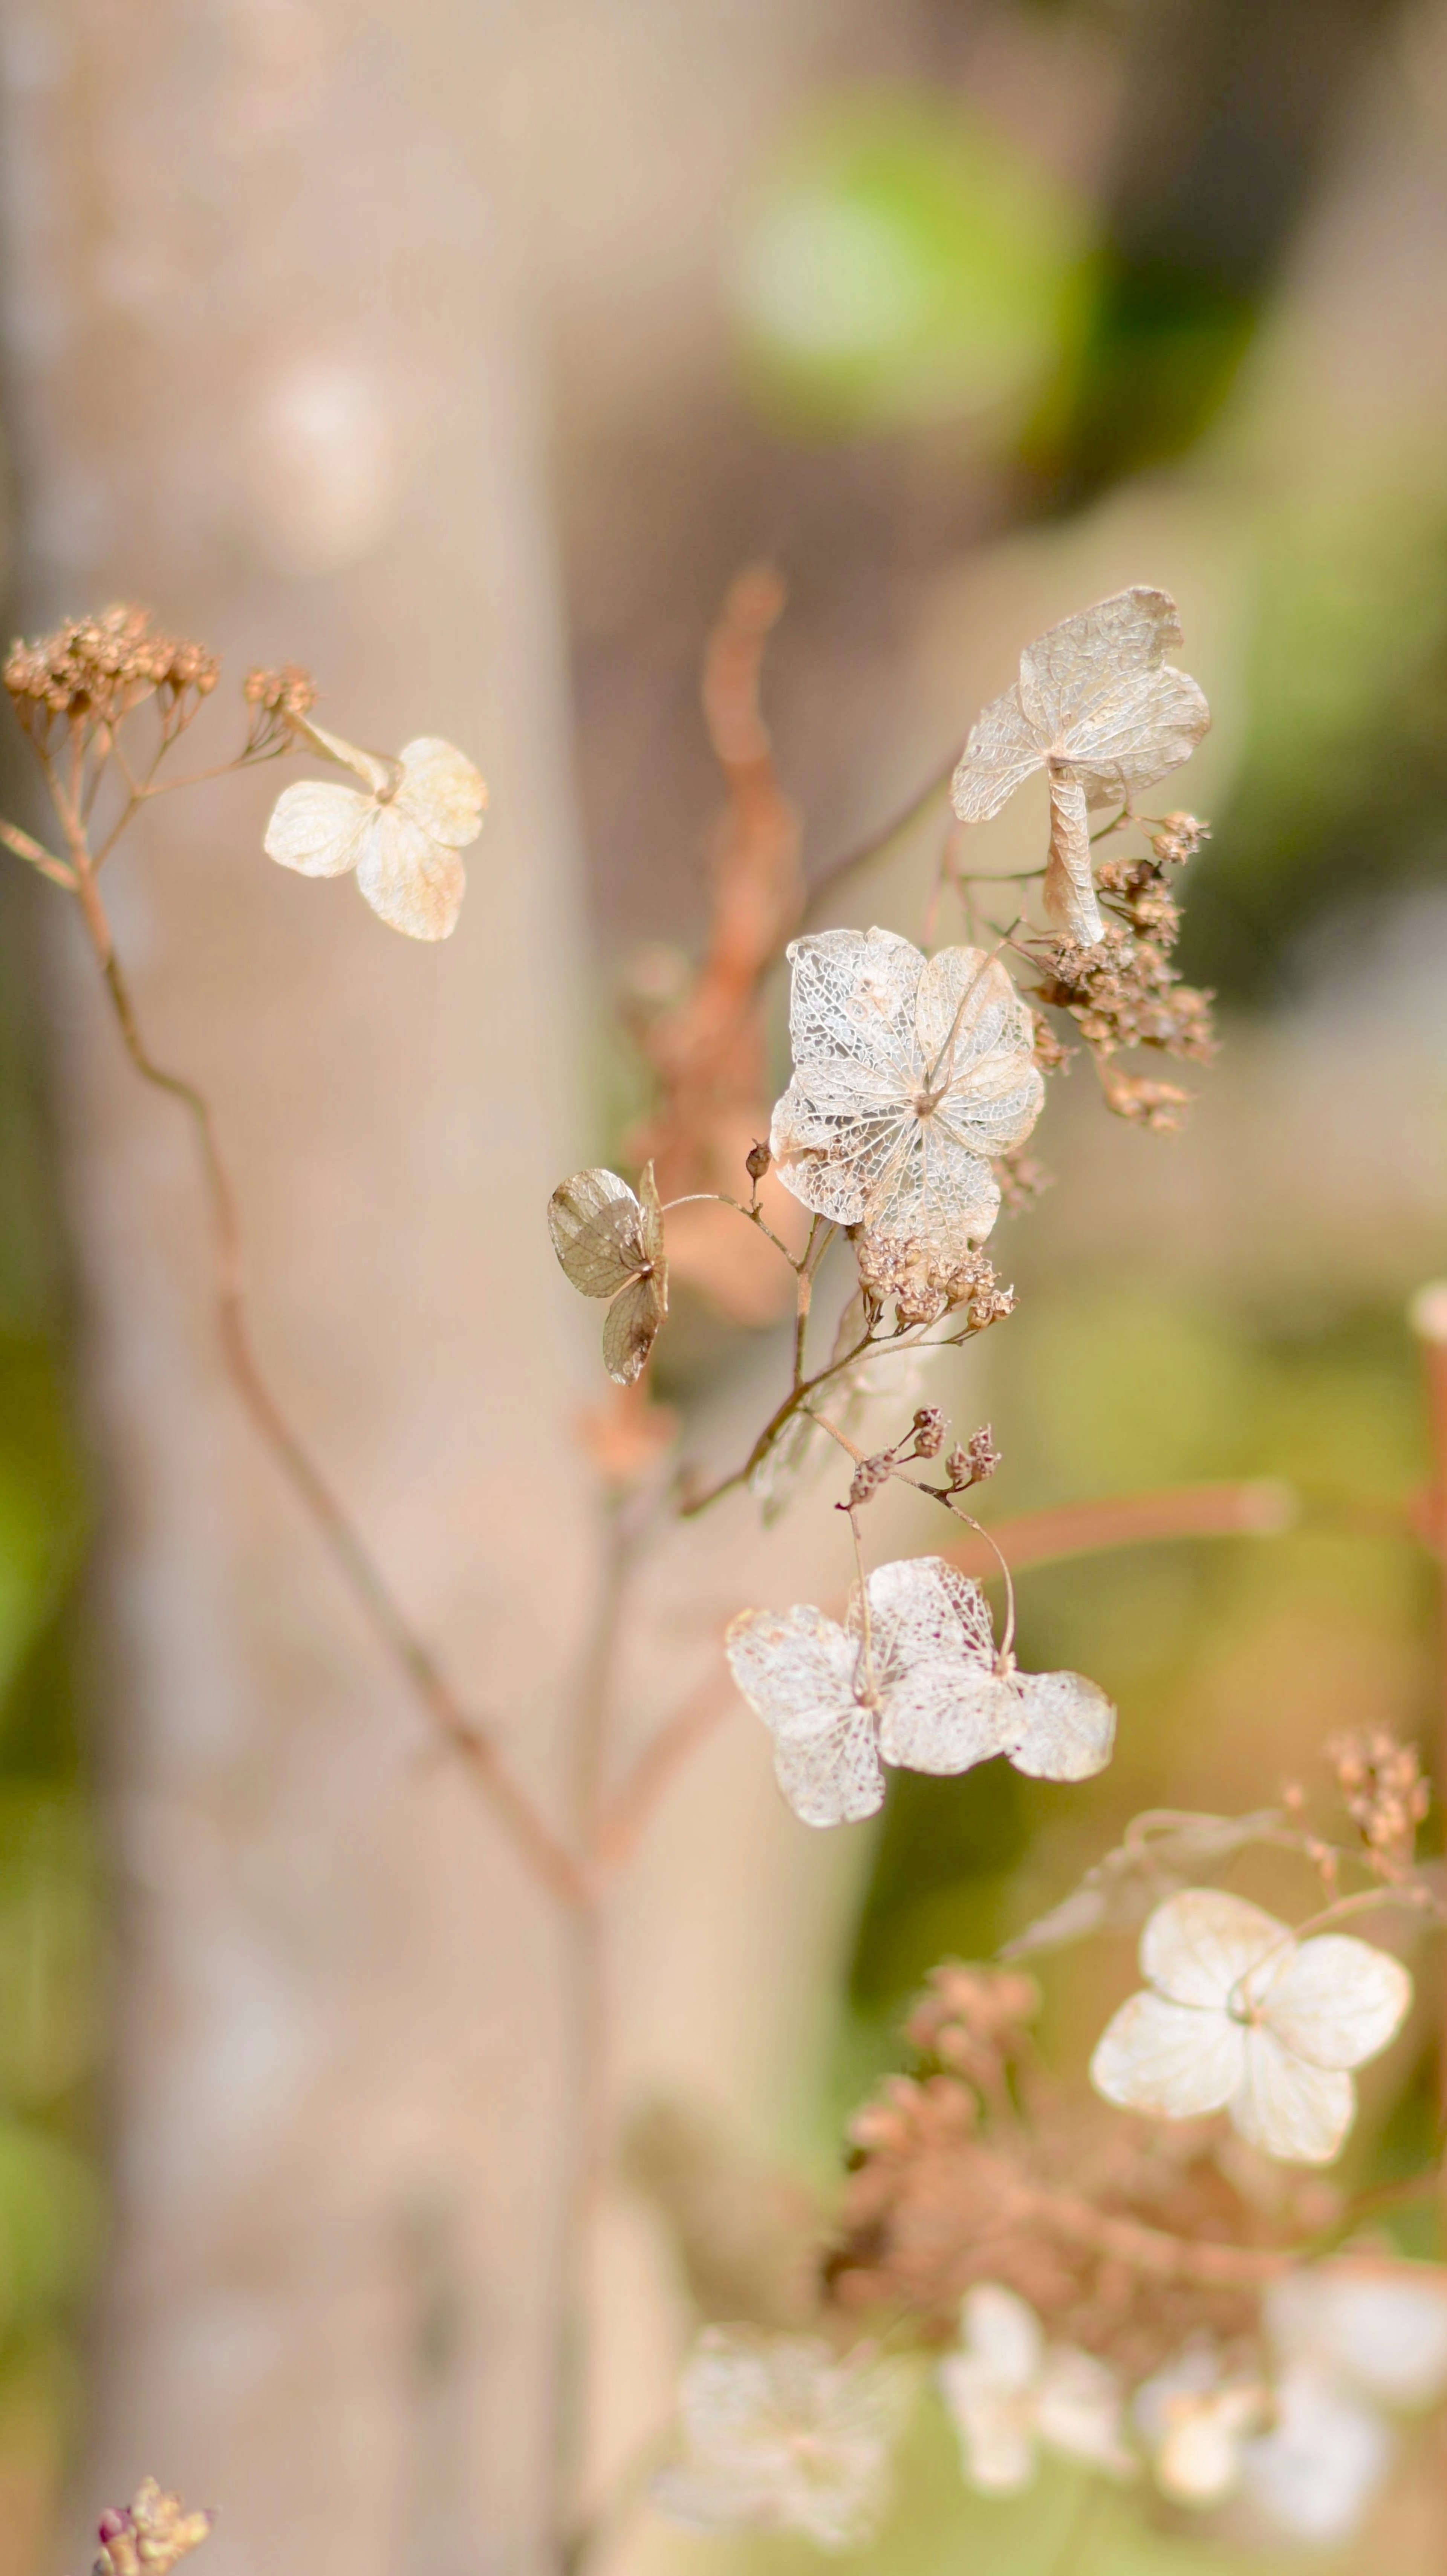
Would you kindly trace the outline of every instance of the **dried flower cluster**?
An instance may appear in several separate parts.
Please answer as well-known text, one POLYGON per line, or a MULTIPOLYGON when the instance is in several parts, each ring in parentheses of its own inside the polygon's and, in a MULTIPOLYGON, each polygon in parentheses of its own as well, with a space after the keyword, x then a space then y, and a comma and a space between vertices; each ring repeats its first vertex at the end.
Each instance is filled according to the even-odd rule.
POLYGON ((1430 1806, 1430 1788, 1422 1776, 1419 1752, 1382 1728, 1372 1728, 1333 1739, 1326 1748, 1343 1802, 1360 1835, 1371 1865, 1386 1882, 1400 1885, 1410 1876, 1414 1863, 1418 1829, 1430 1806))
POLYGON ((51 634, 33 643, 13 642, 3 668, 4 684, 24 728, 43 749, 58 722, 78 729, 85 735, 112 733, 137 705, 159 694, 172 730, 189 719, 217 683, 218 659, 199 644, 166 635, 152 626, 148 610, 120 603, 90 617, 67 620, 51 634))
POLYGON ((164 2492, 153 2478, 144 2479, 128 2507, 107 2509, 98 2524, 99 2553, 94 2562, 93 2576, 163 2576, 209 2537, 215 2517, 209 2510, 186 2510, 177 2496, 164 2492))
POLYGON ((1016 1302, 1013 1289, 1001 1284, 986 1254, 968 1250, 954 1257, 942 1253, 930 1242, 873 1231, 861 1231, 854 1244, 860 1288, 867 1308, 879 1315, 891 1307, 902 1330, 932 1324, 957 1311, 967 1331, 978 1332, 1010 1315, 1016 1302))

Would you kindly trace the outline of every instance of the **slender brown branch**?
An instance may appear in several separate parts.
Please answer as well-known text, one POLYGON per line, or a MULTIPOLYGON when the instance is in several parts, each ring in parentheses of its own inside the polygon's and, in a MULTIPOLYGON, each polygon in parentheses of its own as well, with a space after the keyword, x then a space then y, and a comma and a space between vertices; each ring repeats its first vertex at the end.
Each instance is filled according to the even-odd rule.
POLYGON ((701 1493, 685 1497, 679 1504, 679 1517, 686 1519, 696 1516, 725 1494, 745 1483, 764 1459, 787 1423, 806 1403, 810 1395, 860 1358, 871 1345, 868 1333, 856 1345, 813 1376, 796 1382, 764 1425, 743 1465, 701 1493))
POLYGON ((0 841, 15 854, 33 865, 52 882, 71 892, 76 891, 76 878, 70 868, 17 826, 0 820, 0 841))

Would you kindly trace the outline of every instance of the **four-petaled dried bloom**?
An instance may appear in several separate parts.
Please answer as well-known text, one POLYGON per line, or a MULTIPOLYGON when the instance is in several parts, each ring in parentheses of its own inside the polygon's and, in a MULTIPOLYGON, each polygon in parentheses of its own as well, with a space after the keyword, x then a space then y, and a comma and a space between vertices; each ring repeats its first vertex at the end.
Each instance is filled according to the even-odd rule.
POLYGON ((822 1827, 869 1816, 884 1802, 884 1763, 937 1775, 956 1775, 998 1754, 1029 1775, 1062 1780, 1090 1777, 1110 1760, 1115 1709, 1095 1684, 1071 1672, 1023 1675, 995 1647, 988 1605, 980 1586, 936 1556, 887 1564, 851 1590, 845 1626, 806 1604, 778 1613, 746 1610, 727 1631, 726 1650, 736 1682, 773 1736, 776 1774, 785 1797, 803 1822, 822 1827))
POLYGON ((1164 865, 1182 865, 1194 857, 1210 834, 1209 823, 1187 812, 1179 811, 1165 816, 1151 838, 1151 847, 1157 859, 1164 865))
POLYGON ((1114 2371, 1101 2359, 1067 2344, 1048 2344, 1038 2316, 1025 2300, 1000 2283, 982 2282, 967 2293, 962 2306, 960 2346, 938 2364, 939 2385, 960 2437, 963 2472, 968 2483, 982 2493, 1015 2494, 1034 2482, 1041 2447, 1118 2478, 1135 2476, 1138 2464, 1121 2436, 1122 2396, 1114 2371))
POLYGON ((455 927, 465 891, 465 869, 459 853, 480 833, 487 792, 479 772, 453 744, 427 736, 408 743, 394 759, 359 749, 302 718, 297 725, 308 742, 362 779, 363 790, 320 781, 300 782, 282 791, 263 840, 268 856, 307 877, 334 877, 355 870, 360 893, 380 918, 407 936, 430 941, 447 937, 455 927))
POLYGON ((968 1329, 977 1332, 1012 1313, 1016 1301, 1013 1289, 1001 1284, 987 1256, 977 1252, 950 1259, 929 1245, 872 1232, 861 1232, 854 1241, 861 1292, 876 1310, 892 1303, 901 1331, 936 1322, 948 1312, 962 1310, 968 1329))
POLYGON ((1149 1919, 1141 1939, 1140 1964, 1150 1989, 1131 1998, 1110 2022, 1091 2060, 1091 2080, 1105 2098, 1132 2110, 1179 2120, 1226 2109, 1239 2133, 1268 2154, 1285 2162, 1324 2163, 1335 2157, 1356 2116, 1352 2069, 1379 2054, 1397 2033, 1410 2006, 1413 1981, 1395 1957, 1348 1935, 1325 1933, 1298 1943, 1290 1928, 1238 1896, 1198 1887, 1169 1898, 1149 1919))
POLYGON ((13 642, 3 669, 4 683, 23 727, 43 744, 57 718, 90 733, 113 729, 136 706, 158 693, 163 699, 163 718, 178 730, 217 682, 218 659, 198 644, 152 629, 148 610, 119 603, 92 617, 67 620, 50 635, 32 644, 13 642))
POLYGON ((1164 652, 1182 639, 1176 604, 1166 592, 1137 586, 1112 596, 1050 630, 1022 652, 1018 683, 984 710, 973 727, 952 784, 954 811, 965 823, 991 819, 1032 772, 1045 768, 1051 790, 1051 840, 1043 900, 1048 918, 1080 940, 1098 940, 1102 927, 1093 879, 1087 810, 1128 796, 1184 763, 1209 727, 1209 708, 1195 681, 1163 662, 1164 652))
POLYGON ((662 1209, 651 1163, 644 1168, 636 1194, 620 1176, 604 1168, 587 1169, 556 1187, 548 1204, 548 1225, 556 1256, 571 1284, 586 1296, 613 1299, 603 1328, 603 1356, 608 1373, 619 1385, 633 1384, 645 1366, 668 1308, 668 1278, 662 1209))
POLYGON ((914 1455, 928 1459, 938 1455, 943 1445, 945 1430, 945 1416, 937 1405, 918 1408, 913 1418, 914 1455))
POLYGON ((800 2531, 826 2550, 844 2549, 868 2537, 878 2523, 887 2496, 889 2456, 911 2392, 900 2365, 880 2364, 867 2350, 840 2360, 826 2343, 811 2337, 768 2337, 742 2328, 714 2328, 701 2334, 683 2371, 679 2394, 685 2458, 653 2481, 653 2500, 667 2517, 695 2530, 746 2527, 800 2531))
POLYGON ((208 2510, 185 2511, 178 2497, 164 2492, 152 2477, 143 2480, 128 2508, 109 2509, 100 2518, 97 2532, 101 2545, 92 2576, 168 2576, 168 2571, 209 2536, 215 2516, 208 2510))
POLYGON ((1422 1775, 1417 1747, 1402 1742, 1385 1729, 1372 1728, 1334 1738, 1326 1747, 1344 1803, 1361 1836, 1372 1865, 1385 1881, 1400 1882, 1410 1874, 1414 1863, 1417 1829, 1429 1810, 1430 1790, 1422 1775))
POLYGON ((1031 1014, 1002 965, 978 949, 953 947, 929 959, 901 936, 875 928, 866 933, 840 928, 790 943, 793 1079, 773 1114, 770 1143, 781 1180, 808 1209, 844 1226, 860 1226, 956 1259, 993 1227, 1001 1198, 989 1159, 1024 1141, 1040 1112, 1044 1082, 1033 1060, 1031 1014))

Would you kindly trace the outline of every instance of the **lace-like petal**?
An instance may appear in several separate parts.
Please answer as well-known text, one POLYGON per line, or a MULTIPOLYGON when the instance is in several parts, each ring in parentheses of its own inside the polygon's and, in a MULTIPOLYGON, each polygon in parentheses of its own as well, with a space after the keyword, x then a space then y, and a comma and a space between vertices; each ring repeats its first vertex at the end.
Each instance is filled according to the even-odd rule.
MULTIPOLYGON (((877 1664, 886 1674, 920 1659, 956 1654, 988 1676, 994 1671, 994 1637, 988 1602, 981 1586, 936 1555, 882 1564, 868 1577, 867 1594, 877 1664)), ((847 1623, 852 1636, 863 1635, 863 1613, 857 1583, 851 1591, 847 1623)))
POLYGON ((1244 2075, 1229 2104, 1231 2117, 1242 2136, 1271 2156, 1287 2162, 1324 2163, 1333 2160, 1355 2119, 1356 2087, 1350 2073, 1319 2068, 1294 2055, 1267 2029, 1259 2027, 1245 2031, 1244 2075))
POLYGON ((1100 940, 1104 929, 1096 895, 1090 847, 1086 785, 1079 779, 1063 773, 1052 773, 1050 784, 1051 831, 1042 902, 1049 921, 1072 937, 1088 945, 1100 940))
POLYGON ((437 844, 399 803, 374 809, 366 827, 356 870, 358 888, 374 912, 392 927, 413 938, 434 942, 450 935, 459 915, 466 884, 464 865, 454 851, 437 844))
POLYGON ((552 1192, 548 1207, 549 1230, 555 1253, 570 1283, 583 1294, 594 1297, 613 1297, 640 1267, 646 1256, 643 1238, 643 1210, 631 1187, 618 1175, 599 1166, 574 1175, 552 1192))
POLYGON ((263 843, 267 855, 296 872, 312 877, 330 877, 345 874, 357 865, 374 808, 370 799, 356 790, 333 783, 306 781, 285 788, 273 809, 263 843))
POLYGON ((1138 1993, 1117 2011, 1098 2044, 1090 2064, 1091 2082, 1105 2098, 1127 2108, 1173 2118, 1193 2117, 1224 2108, 1238 2091, 1244 2070, 1244 2031, 1221 2013, 1193 2009, 1148 1993, 1138 1993))
POLYGON ((1291 2052, 1319 2067, 1345 2069, 1364 2063, 1386 2047, 1399 2030, 1410 2007, 1413 1989, 1410 1973, 1392 1955, 1350 1936, 1324 1933, 1298 1946, 1262 1992, 1260 2006, 1265 2024, 1291 2052))
POLYGON ((1140 676, 1106 692, 1093 706, 1066 727, 1058 739, 1058 751, 1079 772, 1089 774, 1098 798, 1123 795, 1157 781, 1186 761, 1210 726, 1209 706, 1197 684, 1186 674, 1170 667, 1140 676))
POLYGON ((793 941, 786 952, 792 967, 790 1018, 791 1047, 796 1067, 839 1058, 896 1078, 902 1090, 908 1087, 913 1064, 914 1004, 924 959, 912 943, 894 933, 874 928, 866 932, 839 928, 793 941))
POLYGON ((1010 1710, 1004 1684, 954 1659, 920 1662, 883 1694, 880 1712, 880 1748, 886 1762, 933 1776, 956 1776, 1003 1751, 1010 1710))
POLYGON ((1038 732, 1025 713, 1017 685, 990 703, 975 721, 951 783, 951 800, 956 817, 967 823, 992 819, 1029 775, 1042 766, 1043 752, 1038 732))
POLYGON ((619 1385, 635 1383, 647 1361, 666 1312, 666 1287, 661 1275, 652 1272, 633 1281, 613 1302, 605 1319, 602 1340, 604 1362, 608 1375, 619 1385))
POLYGON ((878 1753, 873 1720, 867 1711, 857 1708, 826 1732, 808 1737, 775 1735, 775 1772, 786 1799, 802 1823, 822 1828, 864 1819, 882 1807, 886 1784, 878 1753))
POLYGON ((480 833, 487 794, 485 783, 474 765, 453 744, 436 737, 420 737, 406 744, 398 757, 403 779, 397 797, 432 840, 454 849, 469 845, 480 833))
POLYGON ((1014 1722, 1007 1721, 1009 1760, 1025 1775, 1063 1781, 1090 1778, 1110 1761, 1116 1726, 1116 1710, 1100 1687, 1082 1675, 1064 1671, 1033 1676, 1016 1675, 1007 1686, 1014 1703, 1014 1722))
POLYGON ((1188 1889, 1162 1903, 1146 1924, 1140 1947, 1141 1971, 1161 1993, 1177 2003, 1225 2011, 1252 1970, 1264 1960, 1279 1954, 1283 1961, 1293 1939, 1287 1927, 1245 1900, 1216 1889, 1188 1889))
POLYGON ((1024 716, 1046 748, 1057 742, 1065 729, 1107 701, 1134 676, 1154 670, 1183 637, 1176 605, 1169 593, 1142 585, 1118 592, 1061 622, 1026 647, 1021 657, 1019 691, 1024 716))
POLYGON ((844 1628, 811 1605, 795 1605, 783 1613, 747 1610, 735 1618, 726 1633, 725 1652, 735 1679, 745 1698, 775 1734, 801 1740, 823 1732, 856 1709, 857 1646, 844 1628))

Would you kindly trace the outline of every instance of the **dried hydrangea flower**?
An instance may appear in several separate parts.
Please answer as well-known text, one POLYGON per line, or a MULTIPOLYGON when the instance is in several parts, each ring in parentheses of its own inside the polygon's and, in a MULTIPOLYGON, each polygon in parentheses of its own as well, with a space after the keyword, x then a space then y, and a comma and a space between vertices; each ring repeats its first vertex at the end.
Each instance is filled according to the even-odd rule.
POLYGON ((962 2305, 960 2346, 938 2364, 939 2385, 960 2437, 963 2471, 968 2483, 982 2493, 1017 2493, 1034 2481, 1038 2449, 1052 2450, 1118 2478, 1134 2475, 1138 2464, 1121 2437, 1122 2396, 1114 2371, 1100 2359, 1068 2344, 1048 2345, 1038 2316, 1026 2301, 999 2283, 984 2282, 969 2290, 962 2305))
POLYGON ((555 1253, 570 1283, 584 1295, 613 1299, 603 1327, 603 1357, 609 1375, 618 1385, 632 1385, 644 1368, 667 1311, 668 1278, 662 1209, 651 1163, 644 1168, 636 1194, 620 1176, 602 1167, 583 1171, 557 1187, 548 1202, 548 1225, 555 1253))
POLYGON ((892 1303, 900 1330, 930 1324, 959 1309, 969 1331, 980 1331, 1014 1311, 1015 1291, 1000 1282, 988 1257, 980 1251, 951 1255, 924 1241, 904 1239, 878 1231, 860 1230, 854 1242, 861 1293, 876 1310, 892 1303))
POLYGON ((1325 1933, 1298 1943, 1290 1928, 1238 1896, 1196 1887, 1168 1899, 1145 1924, 1139 1960, 1150 1989, 1131 1998, 1109 2023, 1091 2062, 1091 2080, 1104 2097, 1127 2108, 1174 2119, 1225 2109, 1246 2140, 1284 2162, 1319 2163, 1334 2158, 1355 2117, 1355 2087, 1350 2070, 1382 2052, 1399 2029, 1410 2005, 1413 1981, 1391 1955, 1348 1935, 1325 1933))
POLYGON ((1259 2374, 1230 2370, 1210 2338, 1195 2339, 1137 2390, 1133 2406, 1134 2421, 1151 2459, 1152 2472, 1158 2486, 1174 2503, 1205 2510, 1228 2499, 1242 2484, 1247 2443, 1270 2418, 1270 2397, 1259 2374))
POLYGON ((89 735, 98 729, 114 729, 133 708, 159 692, 172 731, 189 718, 216 685, 220 663, 204 646, 156 631, 146 609, 120 602, 91 617, 67 620, 51 634, 31 644, 15 640, 3 665, 3 681, 23 728, 44 747, 54 720, 61 719, 89 735))
POLYGON ((465 890, 465 871, 459 852, 479 836, 487 791, 479 772, 453 744, 427 736, 408 743, 394 759, 371 754, 299 717, 292 722, 316 747, 361 778, 363 790, 321 781, 300 782, 282 791, 263 839, 267 855, 308 877, 335 877, 355 870, 360 893, 382 920, 410 937, 434 941, 448 936, 455 927, 465 890))
POLYGON ((1003 966, 978 949, 952 947, 929 959, 897 933, 833 929, 790 943, 793 1078, 773 1114, 770 1145, 783 1184, 810 1210, 844 1226, 856 1226, 957 1257, 993 1227, 1001 1197, 989 1160, 1024 1141, 1040 1113, 1044 1082, 1034 1062, 1032 1015, 1003 966))
POLYGON ((883 1804, 885 1763, 938 1775, 956 1775, 997 1754, 1028 1775, 1062 1780, 1088 1777, 1106 1765, 1113 1743, 1115 1710, 1095 1684, 1072 1672, 1025 1676, 995 1646, 988 1604, 981 1587, 937 1556, 889 1563, 852 1588, 844 1626, 812 1606, 740 1613, 727 1631, 726 1652, 740 1690, 773 1734, 775 1766, 781 1789, 801 1821, 821 1827, 864 1818, 883 1804))
POLYGON ((953 809, 963 822, 993 818, 1028 776, 1044 767, 1050 786, 1051 838, 1043 901, 1050 920, 1084 942, 1099 940, 1102 927, 1092 872, 1087 809, 1127 797, 1184 763, 1209 727, 1209 709, 1197 683, 1162 660, 1166 650, 1182 641, 1174 599, 1158 589, 1133 586, 1066 620, 1024 649, 1017 683, 983 711, 971 732, 952 784, 953 809))
POLYGON ((215 2519, 210 2510, 186 2510, 177 2496, 164 2492, 154 2478, 145 2478, 128 2507, 108 2510, 100 2519, 98 2530, 100 2545, 92 2576, 163 2576, 208 2537, 215 2519))
POLYGON ((868 2354, 839 2359, 824 2341, 802 2337, 770 2337, 741 2328, 708 2328, 699 2338, 682 2375, 679 2398, 686 2457, 654 2481, 653 2500, 667 2517, 694 2529, 746 2526, 798 2530, 826 2549, 842 2549, 870 2536, 886 2500, 889 2453, 903 2416, 910 2385, 898 2366, 880 2365, 868 2354))

